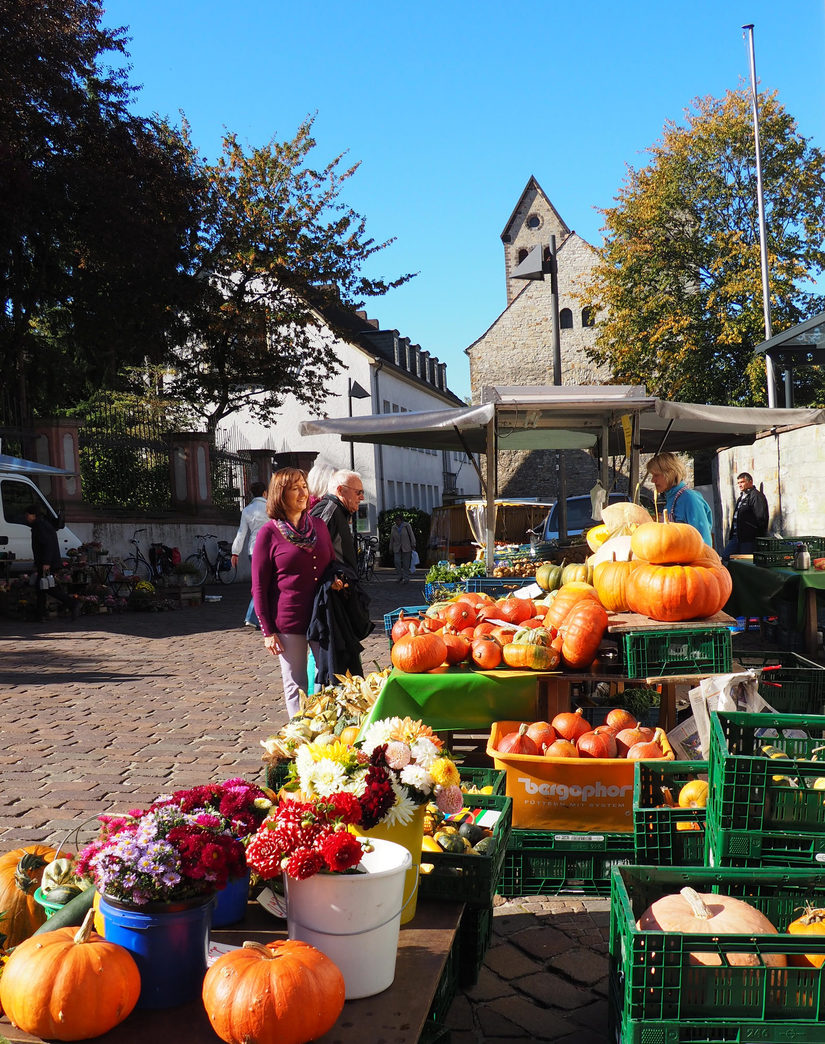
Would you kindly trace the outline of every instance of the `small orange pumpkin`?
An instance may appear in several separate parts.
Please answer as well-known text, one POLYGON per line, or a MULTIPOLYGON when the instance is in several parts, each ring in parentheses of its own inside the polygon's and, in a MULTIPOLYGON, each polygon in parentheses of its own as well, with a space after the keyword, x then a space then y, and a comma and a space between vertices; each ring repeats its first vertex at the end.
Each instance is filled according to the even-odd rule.
POLYGON ((338 739, 347 746, 351 746, 357 739, 360 732, 360 726, 346 726, 341 732, 338 739))
POLYGON ((243 946, 219 957, 207 971, 203 983, 202 996, 208 1018, 216 1034, 229 1044, 303 1044, 327 1033, 334 1025, 344 1007, 345 987, 343 975, 335 963, 314 947, 296 939, 266 943, 246 941, 243 946))
POLYGON ((65 1041, 82 1040, 98 1036, 114 1028, 132 1012, 139 998, 141 982, 137 965, 127 949, 105 940, 92 931, 93 910, 89 910, 80 929, 68 927, 30 937, 17 946, 5 966, 0 984, 0 998, 5 1011, 12 1023, 22 1030, 37 1037, 65 1041))
MULTIPOLYGON (((800 934, 818 936, 820 941, 825 941, 822 937, 825 936, 825 909, 815 908, 810 904, 806 904, 804 913, 798 918, 789 924, 787 930, 789 934, 795 935, 800 934)), ((788 964, 793 967, 822 967, 825 962, 825 954, 788 954, 788 964)))
POLYGON ((9 949, 32 935, 46 920, 45 910, 33 899, 33 893, 40 885, 44 867, 55 857, 55 848, 34 844, 0 855, 0 911, 5 914, 2 923, 2 931, 6 936, 6 945, 9 949))
POLYGON ((391 658, 393 665, 399 670, 406 673, 422 673, 431 670, 444 662, 447 654, 447 648, 441 636, 435 633, 423 631, 418 633, 413 623, 408 633, 400 638, 392 647, 391 658))

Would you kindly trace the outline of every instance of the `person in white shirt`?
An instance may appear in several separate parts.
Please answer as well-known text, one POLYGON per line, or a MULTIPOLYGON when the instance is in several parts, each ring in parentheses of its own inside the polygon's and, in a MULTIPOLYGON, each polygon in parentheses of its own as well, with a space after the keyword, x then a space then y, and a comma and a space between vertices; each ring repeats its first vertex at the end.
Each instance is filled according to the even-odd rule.
MULTIPOLYGON (((231 550, 233 567, 237 567, 238 556, 243 551, 248 539, 248 551, 250 562, 257 534, 260 529, 269 519, 266 510, 266 484, 261 482, 254 482, 249 485, 253 500, 242 510, 239 528, 232 544, 231 550)), ((254 600, 250 600, 243 625, 261 630, 254 606, 254 600)))

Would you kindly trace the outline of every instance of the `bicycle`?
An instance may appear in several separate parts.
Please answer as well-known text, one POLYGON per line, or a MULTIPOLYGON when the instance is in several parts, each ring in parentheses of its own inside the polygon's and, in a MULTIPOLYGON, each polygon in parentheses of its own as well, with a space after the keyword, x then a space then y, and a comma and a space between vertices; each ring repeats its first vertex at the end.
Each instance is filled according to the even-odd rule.
POLYGON ((374 577, 374 573, 378 541, 377 537, 372 536, 365 537, 358 534, 357 539, 357 574, 359 580, 372 580, 374 577))
POLYGON ((165 578, 174 572, 174 566, 162 543, 154 542, 150 543, 150 550, 148 559, 144 554, 137 538, 139 534, 146 533, 147 529, 137 529, 129 541, 135 549, 134 553, 123 560, 123 572, 137 576, 141 579, 154 583, 163 582, 165 578))
POLYGON ((196 534, 196 539, 202 541, 199 549, 185 559, 185 563, 196 567, 199 572, 191 574, 196 577, 196 586, 202 586, 210 575, 213 581, 223 584, 231 584, 236 580, 237 568, 232 562, 231 542, 219 539, 216 534, 206 534, 196 534), (214 561, 210 558, 206 548, 206 542, 209 538, 217 541, 217 552, 214 561))

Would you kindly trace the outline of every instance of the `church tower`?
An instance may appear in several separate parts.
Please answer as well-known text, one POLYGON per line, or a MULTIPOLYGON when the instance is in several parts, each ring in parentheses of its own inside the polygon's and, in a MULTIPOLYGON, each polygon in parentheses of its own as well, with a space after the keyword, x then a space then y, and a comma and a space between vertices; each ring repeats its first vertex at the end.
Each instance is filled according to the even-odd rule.
POLYGON ((531 176, 501 235, 505 258, 506 298, 508 307, 524 288, 524 280, 512 279, 512 272, 535 245, 548 245, 550 235, 555 235, 557 251, 571 231, 556 210, 535 178, 531 176))

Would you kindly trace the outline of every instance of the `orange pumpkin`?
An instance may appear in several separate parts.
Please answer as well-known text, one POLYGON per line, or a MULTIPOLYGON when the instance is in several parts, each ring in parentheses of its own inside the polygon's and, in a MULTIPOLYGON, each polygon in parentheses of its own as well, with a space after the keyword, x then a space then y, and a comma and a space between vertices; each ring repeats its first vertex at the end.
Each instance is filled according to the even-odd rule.
MULTIPOLYGON (((806 904, 804 913, 788 925, 787 930, 789 934, 795 935, 799 934, 817 936, 820 943, 825 941, 825 909, 815 908, 810 904, 806 904)), ((788 954, 788 964, 793 967, 822 967, 825 962, 825 953, 820 954, 788 954)))
POLYGON ((627 598, 630 609, 651 619, 670 622, 695 619, 704 619, 718 612, 727 600, 729 593, 721 588, 717 575, 718 571, 704 566, 678 565, 667 566, 642 563, 630 574, 627 584, 627 598))
POLYGON ((229 1044, 304 1044, 325 1034, 334 1026, 345 1004, 345 979, 336 964, 317 949, 301 941, 285 940, 264 944, 247 941, 243 946, 219 957, 207 971, 203 983, 202 996, 207 1015, 215 1033, 229 1044))
POLYGON ((422 673, 433 669, 443 663, 447 654, 447 648, 441 636, 435 633, 424 631, 418 634, 413 624, 410 632, 392 646, 391 659, 394 666, 399 670, 406 673, 422 673))
POLYGON ((698 530, 689 524, 668 521, 663 523, 654 522, 644 523, 635 530, 631 538, 631 550, 635 557, 654 564, 681 564, 691 562, 699 556, 704 542, 698 530))
POLYGON ((341 732, 338 738, 343 743, 348 746, 351 746, 358 738, 360 731, 360 726, 346 726, 341 732))
POLYGON ((623 561, 616 561, 614 556, 613 560, 601 562, 594 569, 594 585, 600 601, 608 612, 626 612, 629 607, 627 599, 627 585, 630 574, 638 565, 637 560, 623 561))
POLYGON ((0 912, 5 914, 2 923, 2 931, 6 936, 5 946, 11 948, 30 936, 46 919, 45 911, 33 898, 34 891, 40 886, 43 870, 55 856, 55 850, 50 847, 36 844, 13 850, 0 856, 0 912))
POLYGON ((529 643, 507 643, 502 650, 502 658, 508 666, 520 669, 545 670, 552 670, 559 665, 560 659, 558 652, 547 645, 540 645, 529 643))
POLYGON ((564 621, 569 611, 579 602, 585 599, 598 601, 598 596, 594 588, 584 585, 580 586, 566 585, 560 588, 545 617, 544 626, 549 629, 553 628, 558 629, 564 621))
POLYGON ((490 635, 481 635, 473 640, 471 648, 471 659, 481 670, 492 670, 498 667, 502 661, 502 645, 490 635))
POLYGON ((139 998, 141 982, 137 966, 129 950, 103 939, 92 930, 93 911, 89 910, 81 928, 67 927, 26 939, 15 948, 4 969, 0 985, 0 997, 5 1011, 12 1023, 27 1033, 50 1040, 73 1041, 96 1037, 114 1028, 132 1012, 139 998))
POLYGON ((534 604, 532 599, 509 597, 498 601, 495 608, 494 617, 507 623, 519 624, 532 616, 534 611, 534 604))
POLYGON ((582 669, 589 666, 593 660, 608 624, 607 612, 600 603, 590 598, 586 598, 572 608, 565 619, 560 631, 563 639, 561 653, 563 662, 569 667, 576 669, 582 669))

